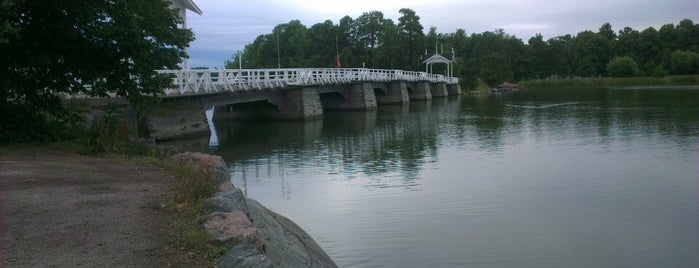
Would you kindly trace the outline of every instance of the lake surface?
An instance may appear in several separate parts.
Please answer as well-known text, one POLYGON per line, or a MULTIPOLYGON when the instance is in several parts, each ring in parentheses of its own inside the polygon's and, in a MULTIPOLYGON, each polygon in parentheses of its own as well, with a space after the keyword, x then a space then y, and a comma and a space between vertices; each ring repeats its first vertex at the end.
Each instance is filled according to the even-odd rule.
POLYGON ((212 153, 222 155, 232 169, 232 182, 250 197, 301 225, 341 267, 699 267, 699 89, 579 89, 533 90, 509 95, 462 97, 410 103, 406 106, 380 106, 379 111, 326 113, 324 120, 305 122, 217 123, 218 146, 210 149, 212 153))

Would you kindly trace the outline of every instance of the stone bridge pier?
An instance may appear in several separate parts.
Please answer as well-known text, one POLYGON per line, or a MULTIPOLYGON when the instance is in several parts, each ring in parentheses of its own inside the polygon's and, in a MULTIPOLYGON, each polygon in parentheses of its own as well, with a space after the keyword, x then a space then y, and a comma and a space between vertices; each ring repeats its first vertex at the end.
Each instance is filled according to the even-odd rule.
POLYGON ((410 96, 408 90, 408 83, 404 81, 394 81, 387 83, 376 83, 373 85, 376 98, 378 104, 402 104, 410 102, 410 96))
POLYGON ((430 84, 429 82, 416 82, 411 84, 411 90, 409 90, 410 96, 410 100, 431 100, 432 96, 430 84))
POLYGON ((430 85, 431 93, 434 99, 435 98, 441 98, 446 97, 449 95, 447 91, 447 87, 445 83, 431 83, 430 85))
POLYGON ((463 93, 460 84, 456 83, 458 84, 450 84, 446 85, 447 91, 449 95, 449 96, 453 96, 462 95, 463 93))

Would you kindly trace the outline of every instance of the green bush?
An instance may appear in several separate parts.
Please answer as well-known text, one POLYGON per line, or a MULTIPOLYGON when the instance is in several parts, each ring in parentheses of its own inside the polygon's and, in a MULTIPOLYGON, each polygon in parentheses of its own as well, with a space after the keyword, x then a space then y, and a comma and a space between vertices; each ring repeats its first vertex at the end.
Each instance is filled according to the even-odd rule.
POLYGON ((699 53, 694 52, 690 51, 674 51, 671 55, 670 63, 670 67, 672 74, 677 75, 682 75, 695 74, 699 73, 699 53))
POLYGON ((606 67, 610 77, 629 77, 640 76, 641 72, 638 67, 636 63, 632 58, 627 56, 621 57, 615 57, 609 61, 606 67))
POLYGON ((195 203, 211 196, 217 191, 216 186, 214 183, 214 175, 211 171, 204 167, 196 165, 185 165, 176 168, 177 177, 174 188, 176 195, 174 200, 178 203, 195 203))
POLYGON ((151 149, 144 143, 138 140, 137 128, 133 118, 127 115, 127 112, 120 110, 115 106, 111 105, 104 110, 105 114, 102 117, 95 119, 89 127, 86 134, 83 138, 86 145, 93 154, 118 154, 147 155, 151 149))
POLYGON ((21 144, 25 143, 54 141, 73 138, 82 129, 80 117, 75 113, 64 108, 60 103, 52 105, 50 109, 39 109, 35 106, 30 104, 21 103, 19 104, 8 104, 0 109, 0 144, 21 144))

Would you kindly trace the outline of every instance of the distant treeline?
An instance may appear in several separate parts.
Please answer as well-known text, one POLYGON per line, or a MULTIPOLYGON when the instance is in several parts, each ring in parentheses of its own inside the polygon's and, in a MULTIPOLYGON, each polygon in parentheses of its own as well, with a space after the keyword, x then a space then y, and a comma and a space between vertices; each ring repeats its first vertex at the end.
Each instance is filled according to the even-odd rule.
MULTIPOLYGON (((437 52, 449 56, 453 51, 456 56, 455 74, 460 77, 464 88, 474 88, 479 78, 491 85, 506 81, 517 81, 555 77, 608 77, 655 76, 699 74, 699 25, 687 18, 675 25, 669 22, 658 29, 651 27, 639 31, 626 27, 616 33, 608 22, 604 24, 596 31, 583 31, 574 36, 566 35, 544 40, 540 33, 525 42, 515 36, 507 34, 501 29, 468 35, 462 28, 453 33, 437 33, 436 27, 431 27, 426 34, 414 10, 402 8, 397 23, 377 11, 366 12, 355 19, 345 15, 336 25, 330 19, 307 28, 297 20, 277 25, 271 33, 260 35, 242 51, 235 52, 230 61, 226 61, 226 68, 275 68, 336 67, 339 60, 342 67, 353 68, 357 67, 410 70, 424 70, 423 57, 437 52)), ((435 73, 444 73, 444 66, 435 66, 435 73)))

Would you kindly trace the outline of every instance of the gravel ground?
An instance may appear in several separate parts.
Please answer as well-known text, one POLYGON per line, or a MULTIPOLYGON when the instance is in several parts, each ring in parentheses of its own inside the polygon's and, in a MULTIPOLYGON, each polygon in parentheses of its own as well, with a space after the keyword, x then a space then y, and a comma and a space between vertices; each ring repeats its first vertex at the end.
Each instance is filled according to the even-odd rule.
POLYGON ((166 245, 165 213, 156 208, 169 197, 169 174, 163 170, 155 167, 137 164, 132 161, 90 157, 74 154, 33 149, 9 149, 0 147, 0 267, 159 267, 164 262, 166 245))

